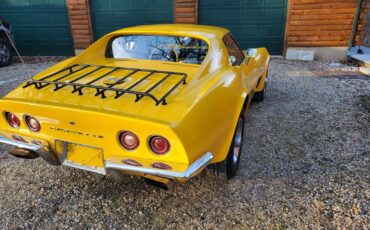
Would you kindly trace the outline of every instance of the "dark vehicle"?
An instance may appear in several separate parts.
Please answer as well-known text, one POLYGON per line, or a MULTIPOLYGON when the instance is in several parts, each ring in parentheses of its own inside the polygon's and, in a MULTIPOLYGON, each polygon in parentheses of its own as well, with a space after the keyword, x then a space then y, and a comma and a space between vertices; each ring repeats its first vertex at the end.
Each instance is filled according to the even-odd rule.
POLYGON ((0 18, 0 22, 1 20, 0 27, 0 67, 2 67, 10 65, 12 61, 13 51, 12 45, 10 40, 11 38, 14 42, 13 37, 11 33, 11 24, 1 17, 0 18))

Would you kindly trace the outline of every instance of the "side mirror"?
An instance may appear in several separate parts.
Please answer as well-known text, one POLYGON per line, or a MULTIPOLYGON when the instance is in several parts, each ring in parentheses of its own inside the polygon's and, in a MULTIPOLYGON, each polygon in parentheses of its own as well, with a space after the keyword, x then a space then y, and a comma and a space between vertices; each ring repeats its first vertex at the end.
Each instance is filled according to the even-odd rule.
POLYGON ((247 56, 252 57, 252 58, 256 57, 258 53, 257 49, 253 48, 249 48, 251 49, 247 49, 246 52, 247 56))
POLYGON ((236 61, 236 57, 232 55, 229 57, 229 59, 232 66, 236 61))

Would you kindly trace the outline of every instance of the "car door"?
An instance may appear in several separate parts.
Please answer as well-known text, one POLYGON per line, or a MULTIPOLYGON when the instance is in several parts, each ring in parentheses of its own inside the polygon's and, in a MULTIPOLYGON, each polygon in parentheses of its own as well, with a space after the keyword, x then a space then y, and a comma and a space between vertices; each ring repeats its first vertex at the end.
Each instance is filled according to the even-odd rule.
POLYGON ((242 76, 243 84, 248 88, 248 92, 251 92, 255 87, 257 83, 258 79, 256 68, 256 62, 254 58, 249 57, 240 49, 235 40, 230 33, 226 35, 225 35, 223 39, 225 45, 228 51, 229 55, 230 62, 236 72, 237 71, 242 76))

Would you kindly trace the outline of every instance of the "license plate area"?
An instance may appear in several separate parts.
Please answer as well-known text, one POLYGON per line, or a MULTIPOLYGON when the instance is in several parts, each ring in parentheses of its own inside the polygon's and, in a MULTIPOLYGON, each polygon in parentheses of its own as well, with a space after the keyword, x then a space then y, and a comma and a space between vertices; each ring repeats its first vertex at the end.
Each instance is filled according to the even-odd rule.
POLYGON ((55 145, 56 143, 56 151, 64 158, 63 165, 69 166, 89 171, 97 172, 98 173, 105 174, 103 155, 103 150, 99 148, 65 141, 56 140, 55 145))

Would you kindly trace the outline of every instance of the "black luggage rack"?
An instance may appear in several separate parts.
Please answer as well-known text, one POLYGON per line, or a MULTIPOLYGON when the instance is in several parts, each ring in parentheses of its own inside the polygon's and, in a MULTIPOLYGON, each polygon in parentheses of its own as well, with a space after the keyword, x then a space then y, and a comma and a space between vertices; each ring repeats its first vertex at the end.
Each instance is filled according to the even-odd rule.
POLYGON ((76 64, 60 70, 37 80, 31 79, 22 87, 25 88, 34 85, 36 89, 41 89, 51 85, 55 85, 54 91, 60 90, 66 86, 73 86, 72 94, 78 92, 78 95, 83 95, 83 88, 95 88, 96 90, 95 96, 101 96, 101 98, 106 98, 105 91, 112 91, 116 93, 114 98, 116 99, 127 93, 136 95, 135 103, 144 97, 148 97, 154 100, 157 106, 158 104, 167 105, 166 98, 181 84, 186 84, 186 80, 187 74, 183 73, 162 71, 145 69, 140 69, 120 67, 105 66, 86 64, 76 64), (164 93, 162 97, 158 98, 150 93, 156 88, 173 75, 181 76, 180 78, 168 91, 164 93), (96 85, 92 84, 98 81, 118 70, 129 70, 130 72, 113 83, 106 86, 96 85), (165 74, 162 79, 161 79, 144 92, 132 90, 137 86, 152 75, 157 73, 165 74), (113 87, 124 83, 127 78, 139 72, 147 72, 147 74, 132 84, 127 88, 115 88, 113 87), (76 82, 98 71, 104 69, 111 69, 111 70, 85 84, 76 82), (94 69, 75 78, 69 81, 61 81, 64 79, 89 67, 95 67, 94 69), (50 78, 67 71, 67 73, 53 80, 47 80, 50 78))

